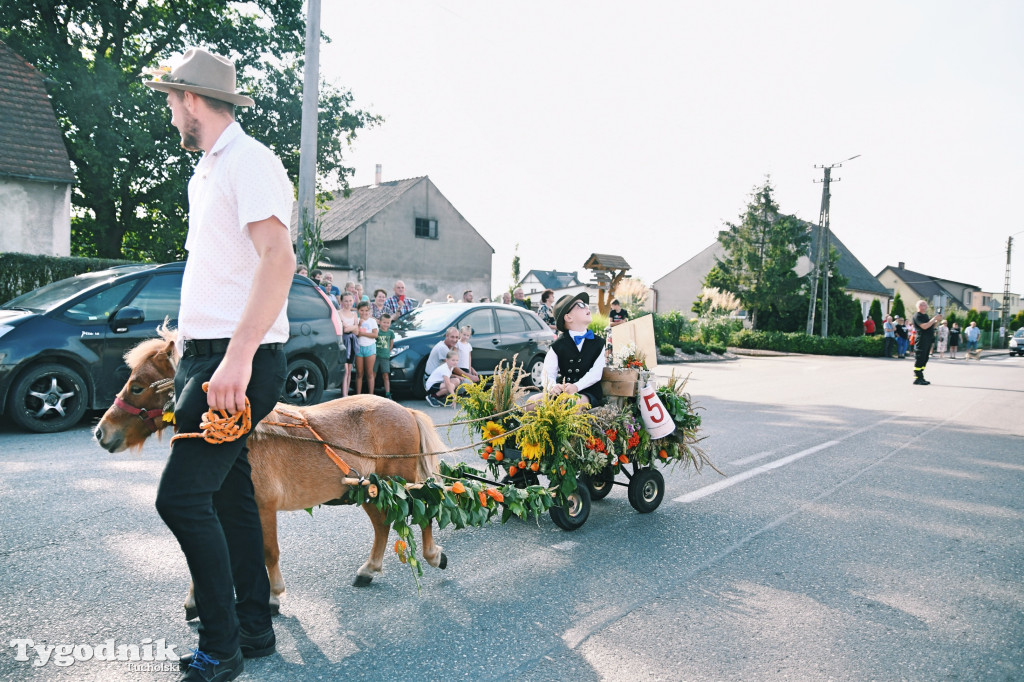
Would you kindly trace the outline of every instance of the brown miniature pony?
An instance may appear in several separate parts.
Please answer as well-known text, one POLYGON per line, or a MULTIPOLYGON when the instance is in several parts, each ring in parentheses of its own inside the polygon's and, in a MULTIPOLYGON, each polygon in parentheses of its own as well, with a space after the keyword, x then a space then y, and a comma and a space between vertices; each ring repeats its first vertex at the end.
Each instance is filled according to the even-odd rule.
MULTIPOLYGON (((305 429, 269 425, 265 422, 293 421, 275 411, 255 427, 247 442, 256 500, 262 525, 265 559, 271 587, 270 607, 276 614, 286 587, 279 566, 279 553, 276 512, 307 509, 342 497, 350 487, 341 482, 346 477, 320 444, 295 439, 314 437, 305 429)), ((409 458, 366 458, 336 449, 341 459, 362 475, 400 476, 411 482, 422 482, 436 471, 437 455, 413 456, 417 453, 436 453, 446 449, 428 415, 376 396, 359 395, 307 407, 277 405, 284 414, 301 414, 323 440, 368 455, 410 454, 409 458)), ((113 453, 142 446, 147 437, 169 425, 159 418, 173 386, 171 382, 177 362, 174 344, 176 331, 159 328, 160 338, 144 341, 124 355, 132 374, 93 432, 101 447, 113 453)), ((369 503, 362 505, 374 528, 374 539, 368 560, 358 569, 354 585, 365 586, 380 572, 390 527, 383 513, 369 503)), ((444 569, 448 560, 433 538, 431 524, 422 529, 422 556, 432 566, 444 569)), ((185 605, 187 619, 195 618, 194 595, 191 587, 185 605)))

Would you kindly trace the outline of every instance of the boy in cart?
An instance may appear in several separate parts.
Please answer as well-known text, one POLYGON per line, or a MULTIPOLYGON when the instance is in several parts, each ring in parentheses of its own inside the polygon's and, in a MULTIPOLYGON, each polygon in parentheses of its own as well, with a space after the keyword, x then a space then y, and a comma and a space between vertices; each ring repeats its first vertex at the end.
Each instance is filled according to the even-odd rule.
POLYGON ((605 340, 587 329, 592 321, 588 293, 582 292, 575 295, 564 295, 555 306, 556 329, 561 333, 548 351, 544 363, 544 391, 550 395, 568 394, 576 396, 581 404, 596 407, 604 403, 601 385, 602 374, 606 365, 605 354, 605 340))

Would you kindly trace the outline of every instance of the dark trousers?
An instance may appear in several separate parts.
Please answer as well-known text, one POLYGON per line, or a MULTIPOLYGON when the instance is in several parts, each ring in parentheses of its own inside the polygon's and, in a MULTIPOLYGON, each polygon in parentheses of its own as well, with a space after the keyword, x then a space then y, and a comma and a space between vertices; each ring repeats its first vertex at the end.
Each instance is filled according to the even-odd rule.
POLYGON ((923 373, 928 361, 933 340, 929 339, 923 343, 919 340, 915 346, 915 366, 914 370, 916 375, 923 378, 923 373))
POLYGON ((885 357, 891 357, 895 343, 895 337, 884 337, 884 353, 885 357))
MULTIPOLYGON (((231 657, 239 649, 239 625, 248 632, 263 632, 272 625, 269 607, 270 588, 264 560, 261 524, 255 499, 245 437, 233 442, 214 445, 197 438, 175 440, 157 491, 156 508, 180 544, 191 572, 199 618, 199 649, 216 657, 231 657)), ((181 358, 175 377, 175 416, 178 433, 199 432, 202 414, 209 409, 202 383, 209 381, 224 355, 216 354, 210 356, 181 358)), ((252 377, 245 393, 250 402, 253 427, 274 408, 283 387, 286 367, 283 350, 259 349, 253 359, 252 377)))

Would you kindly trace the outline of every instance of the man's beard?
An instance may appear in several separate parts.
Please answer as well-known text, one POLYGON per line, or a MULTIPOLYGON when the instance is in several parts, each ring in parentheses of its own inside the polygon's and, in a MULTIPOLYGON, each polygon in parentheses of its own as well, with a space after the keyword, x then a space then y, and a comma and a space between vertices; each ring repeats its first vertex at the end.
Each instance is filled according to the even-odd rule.
POLYGON ((185 120, 183 125, 183 129, 179 131, 181 136, 181 147, 189 151, 201 151, 199 140, 200 132, 199 120, 185 113, 185 120))

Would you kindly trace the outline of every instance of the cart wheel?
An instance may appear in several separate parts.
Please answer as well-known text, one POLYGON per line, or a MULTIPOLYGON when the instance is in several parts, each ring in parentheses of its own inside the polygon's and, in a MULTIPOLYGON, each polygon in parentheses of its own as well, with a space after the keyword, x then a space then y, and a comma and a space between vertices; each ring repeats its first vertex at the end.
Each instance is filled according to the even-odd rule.
POLYGON ((586 484, 592 501, 596 501, 604 499, 611 491, 613 487, 614 473, 610 466, 606 466, 599 472, 593 476, 584 475, 580 477, 586 484))
POLYGON ((632 507, 641 513, 649 513, 654 511, 662 502, 665 490, 663 477, 660 472, 652 468, 644 468, 636 472, 631 479, 628 486, 628 498, 632 507))
POLYGON ((588 488, 583 481, 578 480, 576 490, 567 497, 565 507, 552 507, 549 513, 554 523, 565 531, 572 531, 578 529, 584 524, 589 516, 591 505, 591 500, 588 488))

